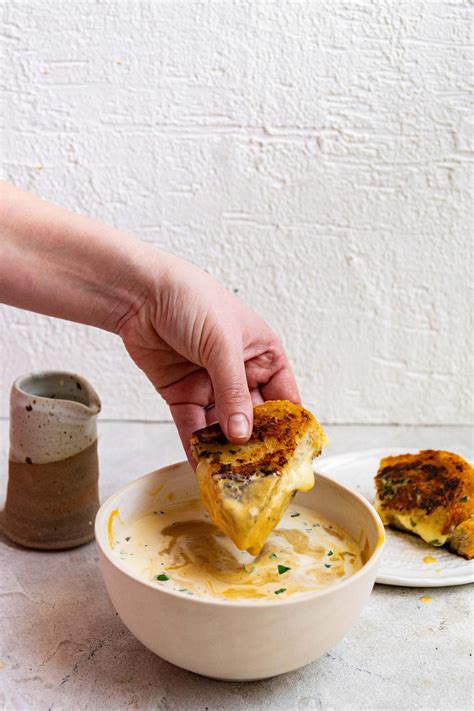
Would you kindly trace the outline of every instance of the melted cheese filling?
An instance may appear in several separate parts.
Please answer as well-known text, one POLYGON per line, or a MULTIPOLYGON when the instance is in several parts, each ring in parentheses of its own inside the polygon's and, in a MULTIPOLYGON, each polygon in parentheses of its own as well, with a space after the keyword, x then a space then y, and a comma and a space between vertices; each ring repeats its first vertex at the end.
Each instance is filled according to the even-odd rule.
POLYGON ((420 537, 426 542, 437 547, 443 546, 448 539, 449 534, 443 534, 432 519, 427 521, 416 517, 412 514, 402 514, 402 513, 384 509, 378 495, 375 498, 374 505, 384 525, 393 525, 407 531, 412 532, 420 537))
POLYGON ((445 544, 448 538, 448 534, 442 534, 440 530, 434 525, 428 522, 413 519, 413 516, 398 513, 396 514, 391 514, 390 518, 394 523, 399 525, 407 530, 415 533, 425 541, 437 547, 445 544))
POLYGON ((196 473, 200 489, 201 498, 213 521, 222 531, 232 539, 239 549, 246 550, 255 555, 260 552, 270 532, 277 524, 288 506, 295 491, 308 491, 314 486, 314 475, 311 462, 304 453, 301 457, 295 456, 292 463, 281 476, 256 476, 243 483, 224 478, 220 480, 213 478, 206 461, 199 462, 196 473))
POLYGON ((170 506, 163 510, 145 515, 130 523, 114 525, 112 551, 129 570, 146 580, 186 595, 228 600, 237 599, 283 599, 289 596, 319 589, 352 575, 363 565, 361 552, 354 540, 344 531, 314 513, 311 509, 293 504, 289 508, 278 525, 270 534, 259 555, 255 557, 237 548, 210 520, 207 513, 198 500, 170 506))

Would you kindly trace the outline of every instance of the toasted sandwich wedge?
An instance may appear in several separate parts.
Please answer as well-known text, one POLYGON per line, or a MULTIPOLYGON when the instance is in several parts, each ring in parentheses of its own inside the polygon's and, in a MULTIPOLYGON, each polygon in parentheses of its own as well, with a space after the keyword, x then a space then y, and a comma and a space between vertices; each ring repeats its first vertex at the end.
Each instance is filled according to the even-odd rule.
POLYGON ((474 558, 474 468, 461 457, 446 451, 425 450, 418 453, 382 458, 375 480, 377 495, 375 504, 383 523, 403 531, 408 531, 419 536, 428 543, 437 547, 445 545, 453 552, 468 559, 474 558))
POLYGON ((249 551, 253 556, 258 554, 270 532, 278 523, 296 491, 307 491, 314 486, 312 459, 319 455, 326 442, 323 430, 312 414, 303 408, 288 401, 268 401, 255 407, 253 431, 250 439, 246 444, 240 445, 229 443, 217 423, 196 431, 191 438, 192 451, 198 463, 196 472, 202 501, 214 523, 233 540, 239 549, 249 551))

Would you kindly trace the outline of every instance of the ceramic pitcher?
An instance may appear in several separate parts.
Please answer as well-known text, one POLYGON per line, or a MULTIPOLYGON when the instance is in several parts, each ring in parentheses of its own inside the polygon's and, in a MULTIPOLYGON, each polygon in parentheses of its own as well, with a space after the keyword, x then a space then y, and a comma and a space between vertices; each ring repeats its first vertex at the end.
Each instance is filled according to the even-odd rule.
POLYGON ((98 493, 97 416, 101 408, 99 397, 91 385, 83 378, 73 373, 45 371, 25 375, 17 379, 12 386, 10 401, 10 441, 8 486, 5 507, 0 516, 0 527, 12 541, 25 547, 43 549, 60 549, 71 548, 87 542, 94 537, 94 520, 99 504, 98 493))

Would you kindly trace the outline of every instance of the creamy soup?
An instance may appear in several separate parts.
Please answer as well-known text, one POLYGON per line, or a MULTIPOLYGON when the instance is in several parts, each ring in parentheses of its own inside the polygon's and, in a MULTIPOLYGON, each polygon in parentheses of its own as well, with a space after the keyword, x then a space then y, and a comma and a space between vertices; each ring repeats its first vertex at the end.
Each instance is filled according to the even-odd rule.
POLYGON ((348 533, 316 514, 308 507, 291 504, 277 527, 269 536, 260 554, 256 557, 240 550, 209 521, 209 516, 198 500, 170 506, 145 515, 130 523, 112 528, 112 519, 115 512, 111 515, 111 546, 114 553, 130 571, 152 583, 187 595, 228 600, 239 599, 258 599, 275 600, 319 589, 350 576, 363 565, 360 548, 348 533))

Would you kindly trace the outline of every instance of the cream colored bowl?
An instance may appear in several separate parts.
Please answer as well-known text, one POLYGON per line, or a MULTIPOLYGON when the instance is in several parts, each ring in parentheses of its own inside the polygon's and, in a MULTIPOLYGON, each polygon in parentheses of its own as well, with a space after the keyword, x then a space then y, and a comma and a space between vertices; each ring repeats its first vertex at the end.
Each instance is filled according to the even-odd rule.
POLYGON ((104 579, 113 604, 123 622, 144 645, 167 661, 199 674, 226 680, 256 680, 284 673, 305 665, 323 655, 347 633, 359 616, 367 601, 373 586, 383 547, 384 533, 380 519, 370 504, 359 495, 321 474, 316 474, 316 484, 310 492, 297 495, 296 502, 309 507, 348 531, 366 552, 366 564, 352 576, 329 587, 283 600, 267 601, 240 601, 210 600, 187 596, 155 585, 132 574, 111 551, 111 528, 114 515, 126 522, 168 504, 170 495, 176 503, 198 497, 198 491, 194 474, 188 464, 183 462, 156 471, 136 480, 119 490, 104 503, 97 514, 95 529, 104 579))

